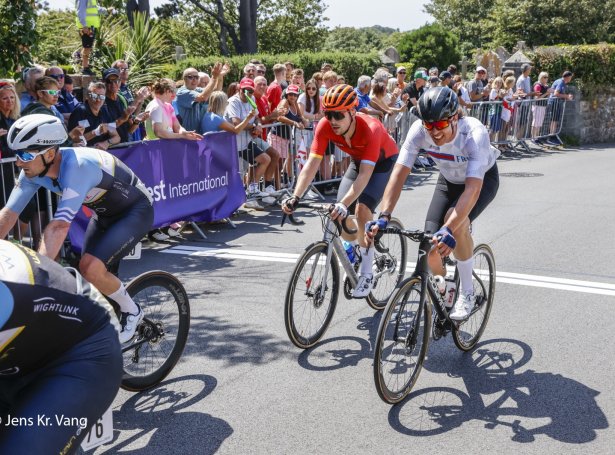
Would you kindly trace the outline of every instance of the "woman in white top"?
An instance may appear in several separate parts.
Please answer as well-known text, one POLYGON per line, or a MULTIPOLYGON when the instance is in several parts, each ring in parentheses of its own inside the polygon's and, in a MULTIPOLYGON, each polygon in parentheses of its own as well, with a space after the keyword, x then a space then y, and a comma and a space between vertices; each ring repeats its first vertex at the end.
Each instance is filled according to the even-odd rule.
POLYGON ((175 82, 169 79, 163 78, 156 81, 152 88, 154 99, 150 102, 146 108, 146 112, 149 112, 150 117, 146 122, 147 139, 182 139, 197 140, 202 139, 202 136, 193 131, 186 131, 180 124, 175 114, 174 109, 171 103, 175 97, 175 82))

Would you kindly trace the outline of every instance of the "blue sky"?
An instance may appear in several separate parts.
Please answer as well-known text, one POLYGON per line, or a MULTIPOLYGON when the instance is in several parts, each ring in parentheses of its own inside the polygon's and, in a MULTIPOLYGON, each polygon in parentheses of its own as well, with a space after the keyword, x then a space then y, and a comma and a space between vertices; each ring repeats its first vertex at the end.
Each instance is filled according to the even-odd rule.
MULTIPOLYGON (((347 26, 362 27, 374 25, 380 25, 405 31, 415 29, 433 20, 430 16, 423 12, 423 5, 428 2, 422 0, 324 0, 329 6, 324 15, 329 18, 328 26, 347 26)), ((51 7, 59 9, 74 8, 74 0, 50 0, 51 7)), ((165 0, 149 0, 152 8, 165 2, 165 0)))

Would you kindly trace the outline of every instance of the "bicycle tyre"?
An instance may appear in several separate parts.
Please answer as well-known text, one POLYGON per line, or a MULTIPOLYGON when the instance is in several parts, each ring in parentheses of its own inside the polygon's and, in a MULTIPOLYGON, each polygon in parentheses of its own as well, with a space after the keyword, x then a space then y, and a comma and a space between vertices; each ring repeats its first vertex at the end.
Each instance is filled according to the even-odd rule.
POLYGON ((480 244, 474 248, 474 268, 473 273, 474 291, 481 299, 480 307, 474 310, 468 319, 459 326, 455 325, 453 332, 453 339, 457 347, 463 351, 469 351, 474 348, 480 339, 486 327, 490 314, 494 300, 496 279, 496 268, 494 255, 490 247, 485 244, 480 244))
MULTIPOLYGON (((374 256, 374 260, 377 269, 381 268, 378 264, 382 261, 391 260, 395 262, 395 267, 388 280, 386 274, 382 275, 366 299, 371 308, 378 311, 385 308, 391 295, 404 278, 406 268, 408 251, 406 239, 402 234, 387 234, 382 237, 380 241, 385 248, 394 249, 399 249, 398 257, 391 257, 391 253, 380 253, 376 251, 374 256)), ((393 218, 388 225, 390 227, 395 227, 401 230, 403 226, 400 220, 393 218)))
POLYGON ((147 336, 148 322, 163 330, 163 335, 145 342, 139 346, 123 351, 124 363, 124 373, 121 385, 123 389, 131 391, 141 391, 146 390, 160 383, 172 370, 179 360, 186 344, 190 326, 190 308, 188 296, 182 284, 171 274, 161 271, 150 271, 135 278, 126 287, 127 291, 134 300, 141 305, 145 315, 144 321, 139 325, 133 343, 138 342, 140 337, 147 336), (164 301, 156 305, 152 302, 157 295, 165 296, 169 300, 169 305, 163 307, 164 301), (154 356, 162 351, 163 355, 163 360, 156 361, 154 356), (171 317, 176 321, 176 327, 170 325, 171 317))
MULTIPOLYGON (((294 345, 302 349, 306 349, 312 347, 321 339, 329 325, 337 304, 340 279, 338 262, 336 257, 332 254, 328 267, 330 268, 328 282, 331 281, 331 291, 329 295, 326 289, 329 285, 325 285, 325 294, 321 302, 317 302, 307 294, 314 279, 309 275, 312 270, 308 270, 308 276, 303 276, 304 269, 307 265, 311 267, 310 260, 317 256, 319 263, 322 254, 326 258, 328 243, 321 241, 308 246, 299 259, 294 269, 286 291, 284 314, 285 327, 290 340, 294 345), (308 297, 306 303, 302 305, 295 301, 297 288, 300 283, 305 283, 304 295, 308 297), (307 320, 308 328, 300 327, 306 312, 310 312, 307 320), (303 311, 301 318, 297 318, 296 311, 303 311), (312 316, 316 322, 315 326, 311 328, 312 316), (328 300, 328 306, 324 305, 328 300)), ((320 266, 317 262, 315 267, 320 266)))
POLYGON ((385 310, 378 329, 374 357, 373 370, 376 389, 381 399, 390 404, 400 403, 411 391, 419 376, 428 347, 431 328, 431 305, 426 291, 421 299, 421 288, 424 284, 420 278, 414 277, 405 281, 392 296, 385 310), (414 347, 408 352, 407 342, 409 329, 415 324, 415 317, 420 307, 423 321, 418 323, 418 330, 414 347), (397 386, 393 389, 392 375, 405 368, 407 369, 402 381, 394 381, 397 386), (417 356, 414 365, 405 363, 408 357, 412 358, 413 354, 417 356), (416 310, 408 312, 408 317, 405 313, 411 305, 416 306, 416 310), (394 332, 402 328, 402 336, 394 332), (398 340, 404 338, 401 346, 398 340), (387 378, 387 373, 391 373, 391 378, 387 378), (404 323, 409 316, 409 321, 404 323))

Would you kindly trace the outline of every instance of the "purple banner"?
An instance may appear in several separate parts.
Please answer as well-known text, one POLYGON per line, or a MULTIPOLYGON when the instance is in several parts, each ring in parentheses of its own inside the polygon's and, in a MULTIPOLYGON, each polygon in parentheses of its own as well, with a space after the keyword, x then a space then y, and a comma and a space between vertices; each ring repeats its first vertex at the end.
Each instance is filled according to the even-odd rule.
MULTIPOLYGON (((116 156, 135 172, 151 193, 154 201, 154 227, 166 226, 177 221, 195 221, 210 222, 228 217, 245 202, 245 194, 243 184, 238 169, 238 156, 236 152, 236 135, 227 132, 208 134, 201 141, 177 140, 161 140, 147 141, 124 148, 115 149, 108 151, 116 156)), ((80 251, 84 229, 87 224, 84 209, 71 225, 71 242, 80 251)))

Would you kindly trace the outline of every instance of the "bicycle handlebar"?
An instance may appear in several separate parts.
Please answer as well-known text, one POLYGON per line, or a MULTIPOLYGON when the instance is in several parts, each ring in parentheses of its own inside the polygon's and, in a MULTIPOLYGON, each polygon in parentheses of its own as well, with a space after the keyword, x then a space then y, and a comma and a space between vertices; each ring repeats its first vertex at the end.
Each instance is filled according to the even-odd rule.
MULTIPOLYGON (((329 214, 334 210, 334 204, 328 203, 300 202, 299 202, 295 208, 307 208, 315 210, 321 212, 329 214)), ((348 216, 347 218, 342 219, 341 223, 337 220, 332 220, 336 225, 339 229, 343 229, 347 234, 352 235, 356 234, 357 229, 352 229, 347 226, 347 222, 348 216)), ((295 220, 294 214, 286 215, 288 214, 284 213, 282 219, 281 226, 283 226, 287 218, 291 224, 296 225, 300 225, 305 223, 295 220)))
POLYGON ((420 242, 426 238, 431 238, 432 234, 419 229, 415 230, 400 229, 396 227, 388 227, 383 230, 379 230, 378 234, 382 233, 383 234, 399 234, 411 239, 416 242, 420 242))

